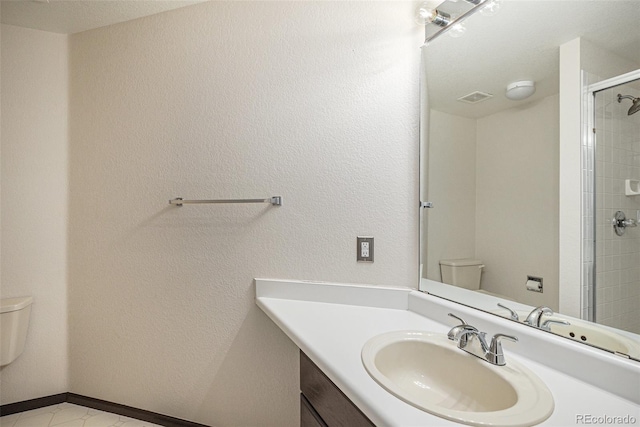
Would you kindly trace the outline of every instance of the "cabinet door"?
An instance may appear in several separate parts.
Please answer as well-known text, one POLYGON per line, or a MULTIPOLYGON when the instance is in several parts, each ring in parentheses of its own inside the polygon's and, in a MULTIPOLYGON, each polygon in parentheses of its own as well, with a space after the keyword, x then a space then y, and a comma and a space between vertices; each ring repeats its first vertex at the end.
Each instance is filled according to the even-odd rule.
POLYGON ((303 394, 300 394, 300 427, 327 427, 327 426, 308 401, 303 394))
POLYGON ((374 425, 305 354, 301 350, 300 355, 300 373, 301 391, 304 396, 326 424, 328 427, 370 427, 374 425))

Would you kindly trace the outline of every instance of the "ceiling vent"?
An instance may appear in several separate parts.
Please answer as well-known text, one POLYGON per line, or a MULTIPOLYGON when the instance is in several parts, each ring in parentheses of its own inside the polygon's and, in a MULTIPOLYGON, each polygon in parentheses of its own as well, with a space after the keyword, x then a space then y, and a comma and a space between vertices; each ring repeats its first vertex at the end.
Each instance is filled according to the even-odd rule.
POLYGON ((493 97, 493 95, 491 94, 478 91, 476 91, 462 97, 458 98, 458 101, 464 102, 466 103, 473 104, 481 102, 493 97))

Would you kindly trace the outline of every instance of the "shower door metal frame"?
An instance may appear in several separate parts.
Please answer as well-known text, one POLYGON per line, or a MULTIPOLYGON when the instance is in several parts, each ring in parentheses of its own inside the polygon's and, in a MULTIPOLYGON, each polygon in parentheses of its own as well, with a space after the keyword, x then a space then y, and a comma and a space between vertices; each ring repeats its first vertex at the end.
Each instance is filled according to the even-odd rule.
MULTIPOLYGON (((597 140, 595 108, 595 98, 597 93, 606 90, 635 81, 640 79, 640 69, 639 69, 589 85, 584 85, 585 77, 584 70, 582 74, 584 100, 587 104, 586 113, 586 126, 583 126, 583 132, 582 137, 587 146, 592 146, 593 159, 583 156, 581 162, 581 170, 589 170, 585 162, 591 162, 593 170, 590 184, 592 189, 592 203, 591 208, 593 213, 590 230, 592 237, 591 247, 592 253, 588 255, 592 260, 589 269, 582 268, 582 284, 581 289, 585 290, 584 283, 590 291, 581 297, 582 304, 586 300, 588 305, 587 320, 597 322, 596 303, 596 233, 597 227, 596 220, 596 164, 597 140)), ((584 250, 585 228, 583 223, 582 231, 581 258, 583 267, 587 258, 584 250)), ((582 179, 582 198, 587 190, 584 186, 586 180, 582 179)), ((585 216, 585 203, 583 199, 581 221, 585 216)))

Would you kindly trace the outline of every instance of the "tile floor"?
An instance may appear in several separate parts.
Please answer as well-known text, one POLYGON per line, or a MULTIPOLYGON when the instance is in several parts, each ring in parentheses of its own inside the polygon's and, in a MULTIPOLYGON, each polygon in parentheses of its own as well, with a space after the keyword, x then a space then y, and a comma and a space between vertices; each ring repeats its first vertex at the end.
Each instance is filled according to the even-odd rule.
POLYGON ((110 413, 68 403, 60 404, 0 417, 0 427, 115 427, 160 427, 158 425, 110 413))

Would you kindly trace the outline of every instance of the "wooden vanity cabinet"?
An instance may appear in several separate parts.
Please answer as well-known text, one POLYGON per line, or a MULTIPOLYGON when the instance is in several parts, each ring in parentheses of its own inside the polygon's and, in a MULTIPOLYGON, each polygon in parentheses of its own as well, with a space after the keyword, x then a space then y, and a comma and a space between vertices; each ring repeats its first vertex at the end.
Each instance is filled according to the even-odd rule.
POLYGON ((368 427, 375 426, 340 390, 307 356, 304 352, 300 351, 300 368, 301 410, 300 427, 368 427))

